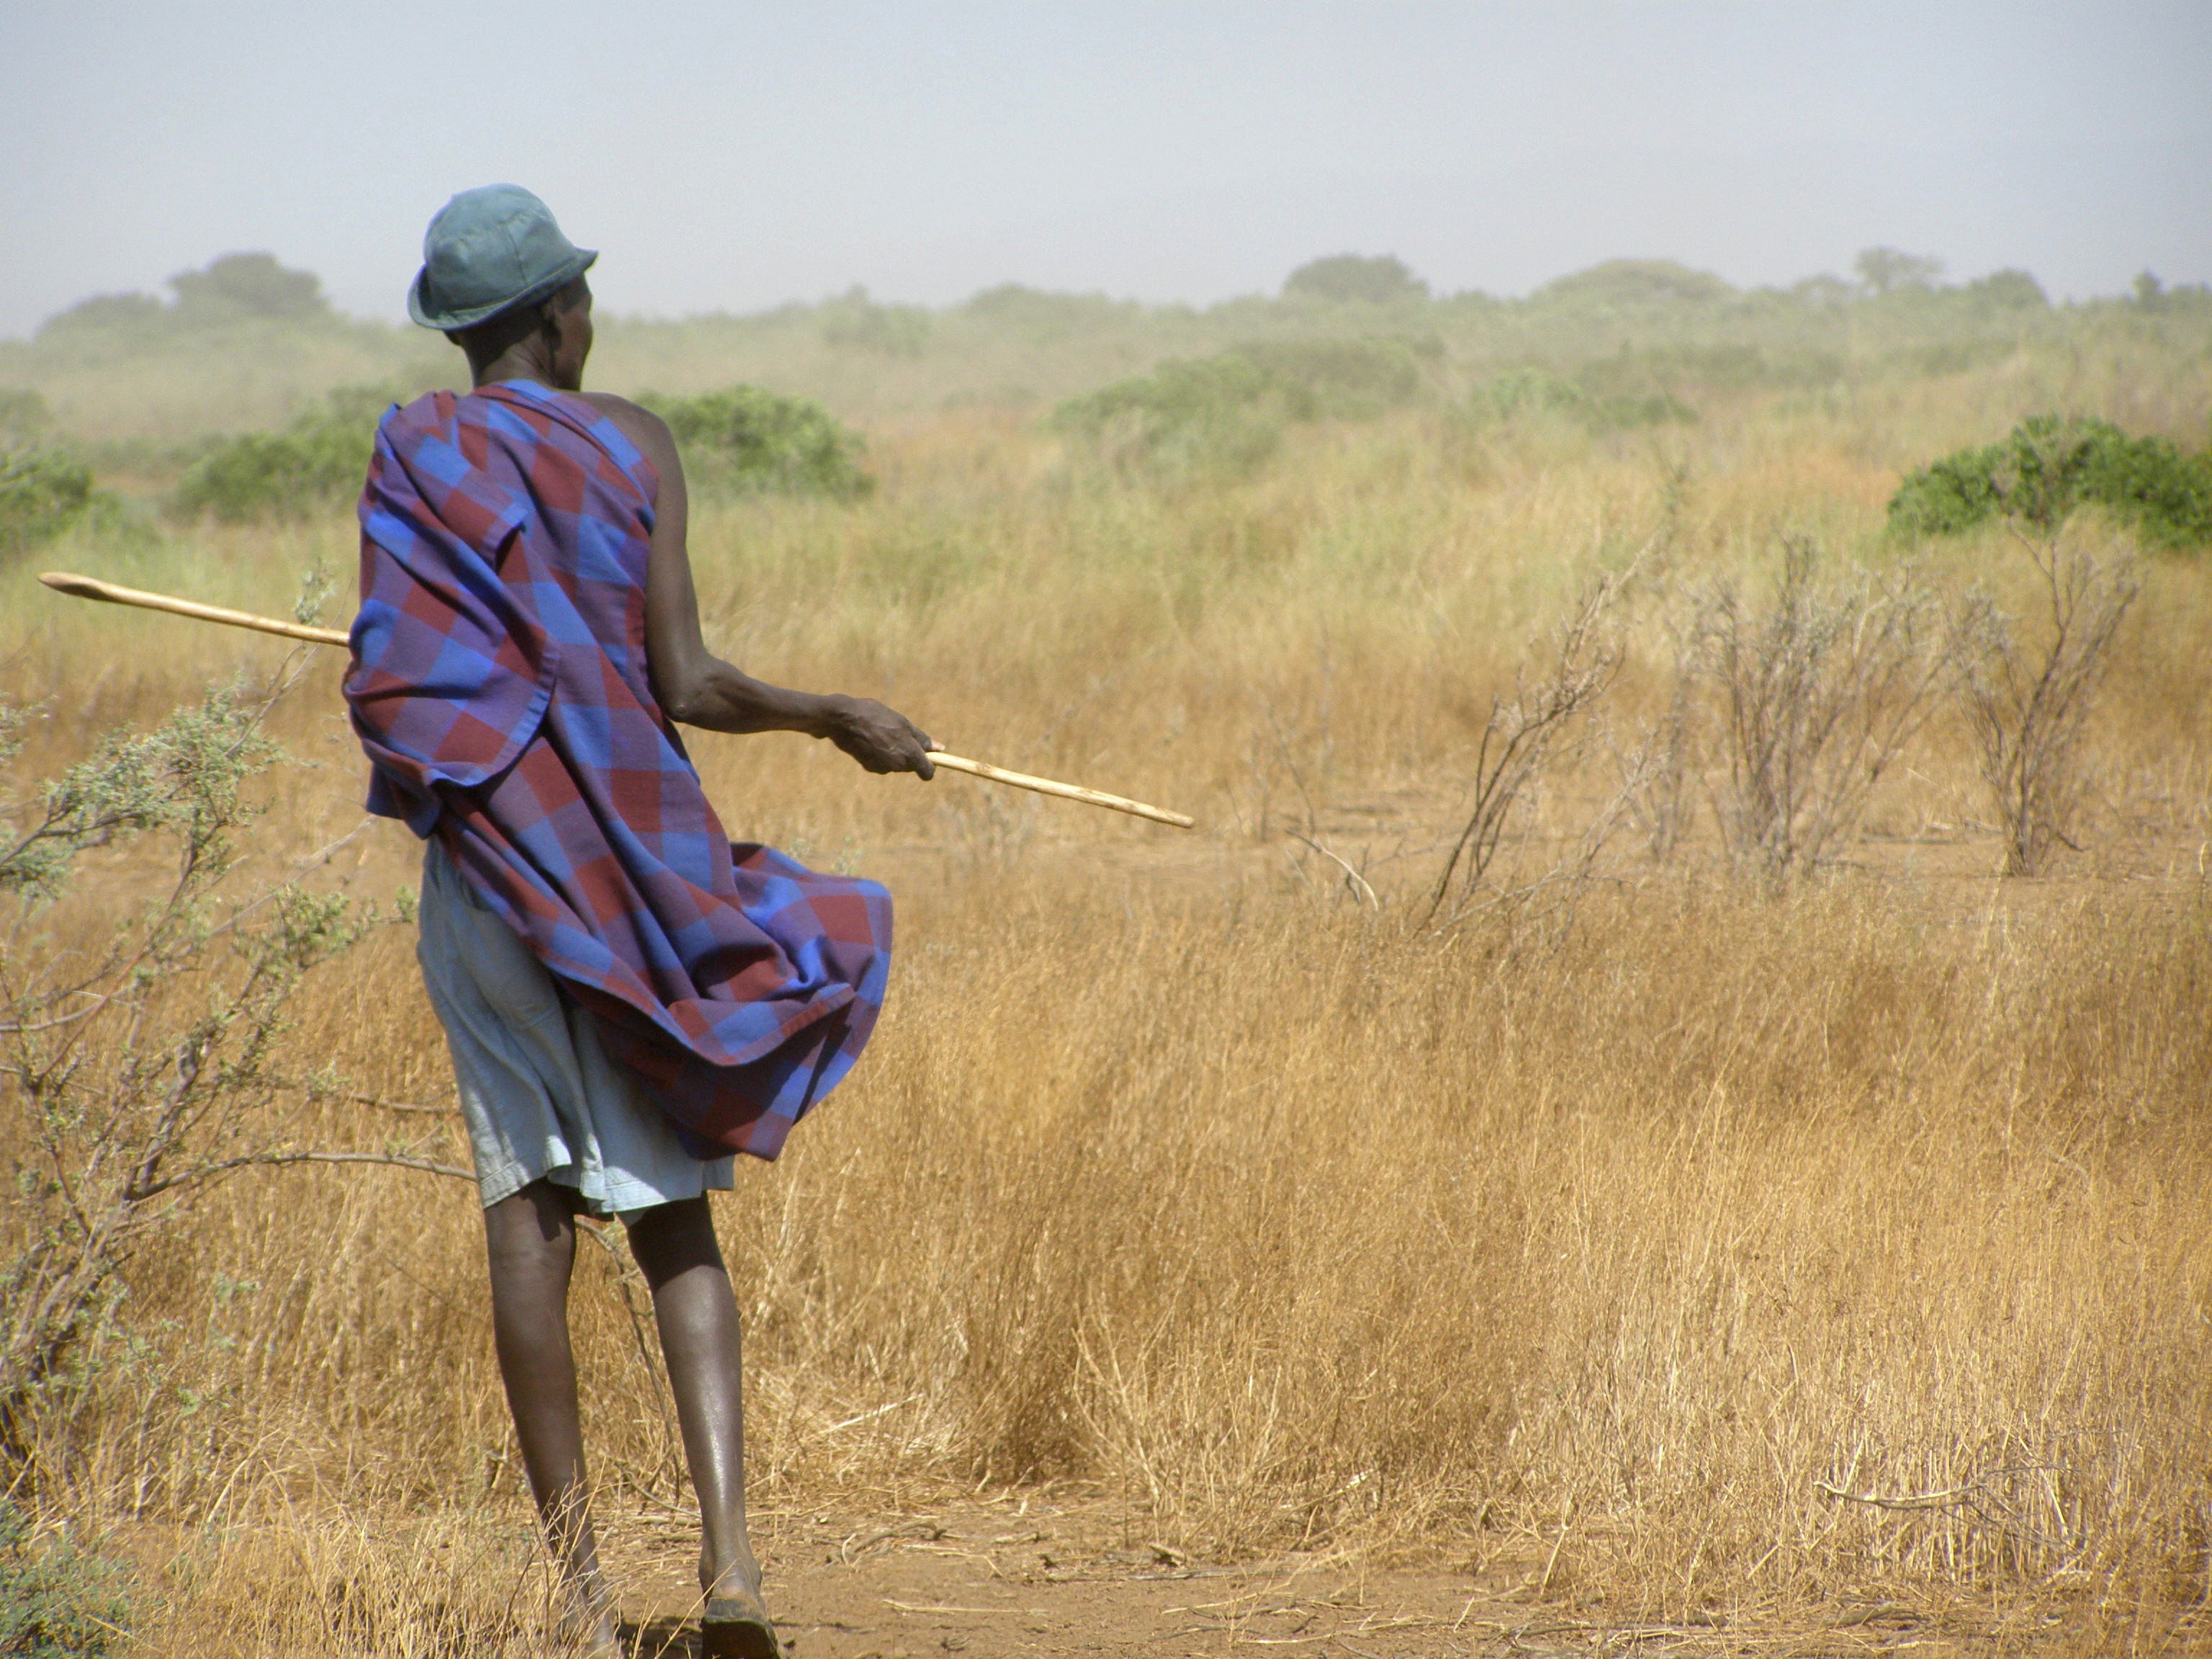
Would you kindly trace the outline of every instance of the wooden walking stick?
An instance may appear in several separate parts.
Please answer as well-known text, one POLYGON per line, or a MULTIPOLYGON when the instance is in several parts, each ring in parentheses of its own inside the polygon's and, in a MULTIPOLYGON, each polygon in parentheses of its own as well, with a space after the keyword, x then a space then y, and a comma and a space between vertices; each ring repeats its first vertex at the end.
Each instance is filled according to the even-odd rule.
MULTIPOLYGON (((52 589, 76 597, 155 610, 315 644, 347 647, 349 636, 343 631, 281 620, 126 587, 72 573, 46 572, 39 580, 52 589)), ((1192 828, 1195 821, 1191 817, 1101 791, 1013 771, 934 750, 930 756, 935 765, 994 782, 1118 811, 1179 828, 1192 828)))

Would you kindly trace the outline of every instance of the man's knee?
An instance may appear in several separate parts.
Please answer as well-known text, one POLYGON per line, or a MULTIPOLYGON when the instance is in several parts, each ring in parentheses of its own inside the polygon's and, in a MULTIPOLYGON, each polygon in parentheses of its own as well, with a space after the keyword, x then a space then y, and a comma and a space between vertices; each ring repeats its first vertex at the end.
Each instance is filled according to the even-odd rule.
POLYGON ((705 1266, 720 1270, 722 1263, 708 1200, 704 1195, 623 1213, 633 1254, 653 1290, 690 1268, 705 1266))
POLYGON ((573 1257, 574 1212, 573 1194, 542 1179, 487 1207, 483 1212, 488 1249, 495 1270, 502 1262, 558 1264, 573 1257))

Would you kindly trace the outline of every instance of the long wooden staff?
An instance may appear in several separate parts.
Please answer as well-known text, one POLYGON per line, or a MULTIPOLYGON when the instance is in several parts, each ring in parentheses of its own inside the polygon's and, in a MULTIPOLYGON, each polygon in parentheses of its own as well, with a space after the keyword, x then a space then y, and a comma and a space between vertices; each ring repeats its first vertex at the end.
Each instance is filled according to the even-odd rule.
MULTIPOLYGON (((118 586, 72 573, 47 572, 39 580, 52 589, 79 598, 143 607, 317 644, 345 647, 349 642, 346 633, 252 614, 118 586)), ((1188 816, 1094 789, 1015 772, 935 750, 931 753, 933 764, 994 782, 1115 811, 1179 828, 1192 828, 1195 820, 1188 816)))

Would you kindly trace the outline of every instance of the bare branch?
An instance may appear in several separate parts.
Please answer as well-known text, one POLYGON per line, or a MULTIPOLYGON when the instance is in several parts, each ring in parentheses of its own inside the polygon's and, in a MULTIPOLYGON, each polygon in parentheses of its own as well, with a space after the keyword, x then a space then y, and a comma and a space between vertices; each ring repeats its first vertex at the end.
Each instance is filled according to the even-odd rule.
POLYGON ((147 1189, 145 1196, 203 1182, 240 1170, 310 1164, 384 1165, 475 1183, 477 1176, 470 1170, 400 1154, 359 1152, 275 1151, 249 1154, 200 1165, 165 1178, 147 1189))

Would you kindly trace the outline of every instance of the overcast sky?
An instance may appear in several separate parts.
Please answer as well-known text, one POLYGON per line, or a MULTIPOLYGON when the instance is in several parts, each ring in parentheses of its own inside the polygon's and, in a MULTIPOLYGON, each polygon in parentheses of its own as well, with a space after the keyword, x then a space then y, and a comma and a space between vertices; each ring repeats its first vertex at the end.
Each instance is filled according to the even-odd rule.
POLYGON ((1001 282, 1194 302, 1273 289, 1304 259, 1332 252, 1397 252, 1437 289, 1515 294, 1609 256, 1670 257, 1749 285, 1846 270, 1856 251, 1878 242, 1940 257, 1954 277, 2025 266, 2058 295, 2118 292, 2145 266, 2171 283, 2212 280, 2212 3, 1766 1, 1584 3, 814 4, 518 3, 0 0, 0 334, 14 335, 92 292, 149 289, 224 252, 264 249, 319 273, 342 307, 397 319, 428 218, 455 189, 506 179, 538 190, 576 241, 604 251, 593 283, 607 309, 659 314, 763 307, 864 284, 879 298, 942 304, 1001 282))

